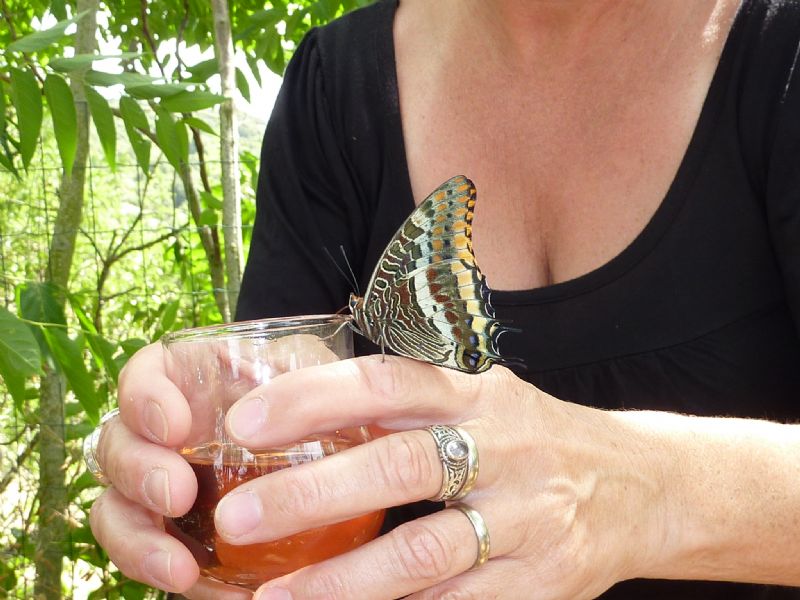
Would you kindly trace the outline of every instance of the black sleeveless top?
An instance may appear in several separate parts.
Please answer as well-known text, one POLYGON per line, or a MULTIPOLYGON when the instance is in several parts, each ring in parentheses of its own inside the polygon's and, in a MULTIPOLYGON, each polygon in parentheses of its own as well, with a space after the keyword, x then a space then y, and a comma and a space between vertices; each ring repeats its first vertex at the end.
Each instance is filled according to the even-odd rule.
MULTIPOLYGON (((800 0, 745 0, 734 21, 690 144, 669 191, 649 223, 628 247, 605 265, 573 280, 533 290, 492 293, 497 315, 523 331, 500 339, 502 353, 523 359, 528 367, 518 375, 561 399, 609 409, 656 409, 704 415, 758 417, 790 422, 800 419, 800 70, 800 0)), ((364 288, 385 245, 414 207, 401 127, 392 35, 395 0, 370 5, 308 34, 292 59, 266 131, 259 184, 257 214, 238 309, 238 319, 333 312, 346 305, 350 288, 323 251, 343 247, 364 288)), ((615 585, 603 598, 800 599, 800 589, 737 584, 640 580, 615 585)), ((417 504, 395 515, 402 520, 431 509, 417 504)), ((526 261, 517 248, 508 247, 509 260, 526 261)), ((362 341, 360 352, 375 351, 362 341)))

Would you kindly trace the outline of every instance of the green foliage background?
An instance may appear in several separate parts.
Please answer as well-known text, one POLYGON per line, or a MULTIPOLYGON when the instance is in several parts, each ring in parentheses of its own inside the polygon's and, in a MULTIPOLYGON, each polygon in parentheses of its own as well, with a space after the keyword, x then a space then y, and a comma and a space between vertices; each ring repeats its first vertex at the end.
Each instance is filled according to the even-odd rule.
MULTIPOLYGON (((200 232, 219 229, 222 195, 218 185, 216 96, 206 83, 217 70, 215 58, 191 64, 184 58, 168 71, 163 48, 194 49, 193 56, 213 46, 211 4, 202 0, 121 1, 100 6, 98 36, 119 48, 117 73, 108 74, 96 68, 98 56, 73 56, 71 32, 78 16, 73 1, 0 0, 0 279, 3 301, 0 307, 0 598, 31 598, 39 563, 34 542, 39 524, 36 511, 41 494, 37 458, 43 422, 57 427, 66 445, 67 459, 63 465, 68 495, 61 597, 150 599, 164 596, 122 576, 94 541, 87 522, 88 507, 101 490, 83 469, 80 444, 104 412, 115 405, 116 380, 124 363, 139 348, 170 330, 222 321, 200 232), (75 114, 69 82, 80 72, 93 122, 83 217, 79 228, 68 289, 58 289, 48 282, 48 255, 59 205, 60 181, 75 157, 75 114), (60 415, 39 413, 40 377, 47 368, 63 373, 68 389, 60 415), (204 182, 199 188, 200 215, 192 215, 180 171, 184 167, 204 182)), ((248 79, 258 81, 260 63, 280 74, 295 46, 308 29, 363 4, 368 0, 243 1, 229 3, 235 47, 245 55, 250 73, 237 72, 237 84, 244 99, 250 97, 248 79)), ((264 123, 240 116, 244 240, 246 248, 253 215, 257 159, 264 123)))

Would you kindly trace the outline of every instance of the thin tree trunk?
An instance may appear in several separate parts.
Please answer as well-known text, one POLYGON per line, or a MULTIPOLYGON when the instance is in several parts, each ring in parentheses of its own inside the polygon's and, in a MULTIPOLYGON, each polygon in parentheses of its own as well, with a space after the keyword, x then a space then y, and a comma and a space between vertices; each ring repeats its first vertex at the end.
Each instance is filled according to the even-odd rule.
MULTIPOLYGON (((39 416, 39 489, 38 526, 36 544, 36 580, 34 586, 34 597, 50 599, 61 597, 61 576, 66 544, 67 525, 65 519, 68 503, 64 469, 66 459, 64 413, 65 384, 63 375, 48 367, 41 381, 39 416)), ((83 90, 83 74, 77 74, 70 80, 77 113, 77 148, 71 174, 63 173, 59 189, 59 205, 49 250, 47 279, 63 290, 67 287, 83 207, 85 174, 89 150, 89 113, 83 90)), ((77 0, 77 12, 88 11, 78 23, 76 35, 76 55, 94 52, 98 0, 77 0)))
POLYGON ((190 166, 185 163, 181 162, 179 175, 184 189, 193 221, 197 226, 202 246, 208 260, 215 301, 222 317, 225 322, 230 321, 230 307, 225 289, 225 277, 217 231, 206 226, 200 225, 200 218, 201 210, 199 196, 193 182, 190 166))
POLYGON ((238 297, 242 273, 243 259, 241 221, 241 194, 239 172, 239 140, 234 96, 236 88, 235 78, 234 54, 227 0, 211 0, 214 19, 215 47, 221 81, 221 90, 225 100, 219 105, 220 125, 221 168, 223 196, 223 231, 228 298, 231 309, 235 309, 238 297))

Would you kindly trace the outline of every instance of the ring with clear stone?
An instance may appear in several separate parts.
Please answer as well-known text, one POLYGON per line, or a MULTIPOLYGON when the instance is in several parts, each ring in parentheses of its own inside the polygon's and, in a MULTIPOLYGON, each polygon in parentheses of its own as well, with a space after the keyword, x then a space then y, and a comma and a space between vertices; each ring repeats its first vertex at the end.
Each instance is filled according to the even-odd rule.
POLYGON ((477 479, 479 467, 477 446, 472 436, 459 426, 439 425, 433 425, 425 428, 434 439, 442 465, 443 477, 442 483, 439 493, 430 500, 443 501, 457 500, 466 496, 473 488, 477 479))

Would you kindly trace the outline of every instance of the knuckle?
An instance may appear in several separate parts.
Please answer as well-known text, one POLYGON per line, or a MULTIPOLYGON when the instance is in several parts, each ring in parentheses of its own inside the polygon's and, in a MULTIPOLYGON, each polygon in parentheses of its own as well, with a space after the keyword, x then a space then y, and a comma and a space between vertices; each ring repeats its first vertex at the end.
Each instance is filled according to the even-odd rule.
POLYGON ((420 435, 398 434, 385 437, 386 444, 376 444, 377 457, 369 463, 379 470, 378 477, 382 485, 389 489, 398 489, 408 497, 415 497, 427 490, 436 479, 436 473, 440 467, 438 461, 434 461, 429 455, 420 435))
POLYGON ((402 360, 392 356, 383 357, 375 355, 362 358, 357 361, 360 377, 375 400, 384 403, 389 406, 395 406, 400 402, 407 400, 409 396, 409 385, 404 372, 402 360))
POLYGON ((315 598, 319 598, 327 600, 348 599, 355 597, 350 589, 347 581, 341 574, 329 569, 325 569, 314 573, 304 584, 303 597, 315 598))
POLYGON ((313 468, 298 468, 284 470, 286 479, 284 483, 283 492, 280 496, 279 509, 286 515, 291 517, 308 518, 317 515, 325 502, 326 488, 315 474, 313 468))
POLYGON ((427 524, 413 521, 394 530, 393 535, 394 548, 397 558, 396 564, 403 577, 414 580, 437 581, 445 577, 451 572, 456 554, 455 545, 439 532, 427 524))

